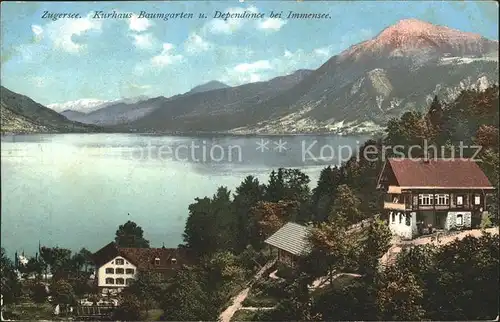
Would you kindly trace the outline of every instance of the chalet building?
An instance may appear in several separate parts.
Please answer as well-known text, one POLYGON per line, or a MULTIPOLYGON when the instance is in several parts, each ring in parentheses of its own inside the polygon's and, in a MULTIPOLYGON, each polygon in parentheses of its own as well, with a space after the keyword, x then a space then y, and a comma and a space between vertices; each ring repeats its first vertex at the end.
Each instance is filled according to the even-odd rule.
POLYGON ((167 277, 173 273, 184 264, 187 264, 188 255, 183 249, 157 248, 126 248, 118 247, 113 241, 93 254, 93 260, 96 267, 96 277, 99 289, 105 294, 115 294, 132 283, 139 271, 158 273, 160 276, 167 277))
POLYGON ((310 248, 307 241, 308 227, 297 224, 292 222, 288 222, 282 227, 267 239, 264 241, 277 255, 278 261, 288 266, 293 267, 299 258, 309 252, 310 248))
POLYGON ((492 193, 494 189, 476 162, 469 159, 449 159, 417 160, 392 158, 385 162, 378 181, 378 188, 385 192, 385 197, 383 208, 388 216, 389 226, 393 233, 407 239, 411 239, 419 235, 429 233, 438 230, 457 230, 471 228, 473 222, 479 223, 486 208, 486 195, 492 193))

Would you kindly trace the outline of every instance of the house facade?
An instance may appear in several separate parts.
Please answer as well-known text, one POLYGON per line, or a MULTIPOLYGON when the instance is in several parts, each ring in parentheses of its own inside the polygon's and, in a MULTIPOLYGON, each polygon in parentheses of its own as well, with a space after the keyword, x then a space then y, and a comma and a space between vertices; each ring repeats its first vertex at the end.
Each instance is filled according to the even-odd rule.
POLYGON ((385 162, 378 181, 378 188, 385 192, 383 207, 388 219, 390 229, 395 234, 407 239, 441 230, 458 230, 470 228, 475 224, 479 223, 486 210, 486 197, 494 191, 494 189, 483 172, 475 162, 469 159, 435 159, 431 160, 419 159, 400 159, 392 158, 385 162))
POLYGON ((290 267, 294 267, 298 259, 309 252, 310 248, 307 241, 308 227, 291 222, 289 222, 264 241, 276 255, 278 261, 290 267))
POLYGON ((101 292, 105 294, 116 294, 132 283, 140 272, 149 272, 156 273, 163 277, 167 277, 175 272, 175 270, 187 263, 187 253, 181 249, 159 248, 126 248, 118 247, 113 241, 92 255, 96 268, 96 277, 98 286, 101 292))

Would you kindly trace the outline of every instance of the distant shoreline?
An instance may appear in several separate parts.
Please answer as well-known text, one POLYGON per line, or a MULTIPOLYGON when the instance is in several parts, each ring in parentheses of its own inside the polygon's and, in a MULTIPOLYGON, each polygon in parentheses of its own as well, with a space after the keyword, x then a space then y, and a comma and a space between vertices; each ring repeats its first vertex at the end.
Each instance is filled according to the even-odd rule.
POLYGON ((9 132, 1 132, 0 137, 10 137, 32 135, 61 135, 65 134, 84 135, 113 134, 125 134, 143 136, 160 137, 164 136, 181 137, 243 137, 241 138, 250 137, 287 137, 310 136, 325 136, 323 137, 331 136, 354 137, 360 137, 374 136, 374 133, 363 133, 341 134, 333 132, 329 133, 284 133, 280 134, 274 133, 256 133, 242 134, 218 132, 205 132, 201 133, 197 132, 183 132, 181 133, 177 132, 173 133, 169 132, 156 133, 142 132, 124 132, 117 131, 115 132, 19 132, 15 133, 9 132))

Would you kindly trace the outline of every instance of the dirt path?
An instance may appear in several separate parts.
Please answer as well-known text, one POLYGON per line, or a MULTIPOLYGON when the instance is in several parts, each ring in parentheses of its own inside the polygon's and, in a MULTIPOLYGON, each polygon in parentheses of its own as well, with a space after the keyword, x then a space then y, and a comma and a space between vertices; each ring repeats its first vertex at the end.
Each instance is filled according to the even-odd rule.
MULTIPOLYGON (((310 288, 311 289, 321 288, 325 286, 330 284, 330 278, 329 280, 328 276, 324 276, 315 280, 310 288)), ((342 276, 349 276, 356 277, 360 277, 363 275, 352 273, 338 273, 332 277, 332 281, 334 281, 338 278, 342 276)))
POLYGON ((261 310, 271 310, 275 308, 276 307, 242 307, 238 310, 258 311, 261 310))
POLYGON ((256 274, 248 287, 243 290, 233 299, 233 303, 219 316, 219 321, 224 322, 229 322, 236 311, 242 308, 242 303, 248 295, 250 290, 253 283, 262 277, 263 273, 268 269, 274 264, 275 264, 276 260, 272 260, 262 267, 256 274))

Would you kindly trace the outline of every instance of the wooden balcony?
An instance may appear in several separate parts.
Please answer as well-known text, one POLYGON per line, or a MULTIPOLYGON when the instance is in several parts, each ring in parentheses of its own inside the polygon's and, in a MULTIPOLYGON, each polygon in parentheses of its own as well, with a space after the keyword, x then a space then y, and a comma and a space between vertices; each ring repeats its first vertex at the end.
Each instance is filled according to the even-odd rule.
POLYGON ((393 210, 405 211, 406 209, 406 207, 404 203, 398 203, 388 202, 384 202, 384 209, 393 210))
POLYGON ((400 187, 396 186, 388 186, 387 193, 394 194, 401 194, 402 192, 400 187))

